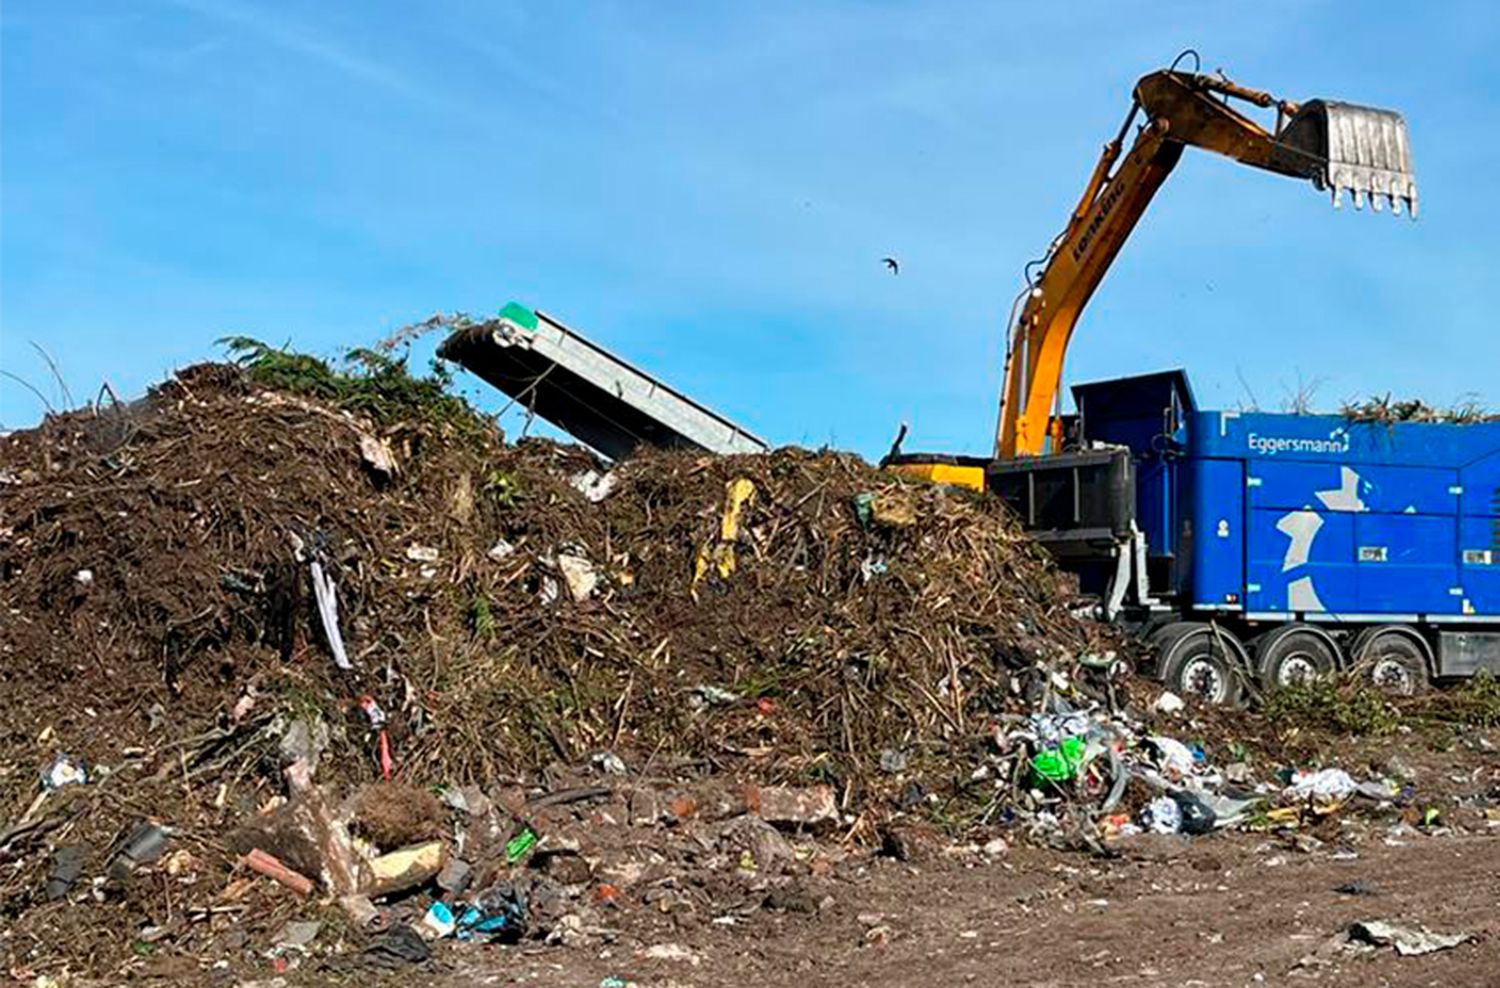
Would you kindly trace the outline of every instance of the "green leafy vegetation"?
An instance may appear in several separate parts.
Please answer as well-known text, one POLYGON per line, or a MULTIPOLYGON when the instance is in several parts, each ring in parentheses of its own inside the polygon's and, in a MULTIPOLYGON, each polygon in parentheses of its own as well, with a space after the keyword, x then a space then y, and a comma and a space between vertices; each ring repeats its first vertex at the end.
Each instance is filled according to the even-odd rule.
POLYGON ((1402 721, 1402 713, 1389 694, 1366 682, 1320 679, 1280 689, 1268 695, 1265 706, 1266 716, 1280 726, 1333 731, 1357 735, 1384 735, 1394 732, 1402 721))
POLYGON ((412 375, 405 356, 397 358, 384 349, 356 348, 344 352, 341 369, 316 356, 272 346, 249 336, 229 336, 218 341, 254 383, 270 388, 321 400, 384 425, 400 422, 418 422, 451 427, 461 434, 478 435, 491 430, 491 421, 451 391, 454 375, 447 364, 434 358, 427 375, 412 375))
POLYGON ((1426 712, 1435 719, 1471 727, 1488 728, 1500 727, 1500 681, 1487 671, 1481 671, 1456 689, 1448 690, 1433 697, 1426 712))

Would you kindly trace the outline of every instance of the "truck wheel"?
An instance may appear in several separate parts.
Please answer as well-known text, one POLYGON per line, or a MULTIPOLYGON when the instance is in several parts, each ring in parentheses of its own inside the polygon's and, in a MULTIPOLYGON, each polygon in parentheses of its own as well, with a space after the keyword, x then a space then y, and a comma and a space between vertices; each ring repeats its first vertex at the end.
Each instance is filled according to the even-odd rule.
POLYGON ((1409 696, 1424 692, 1430 683, 1425 649, 1406 629, 1396 626, 1385 626, 1365 630, 1355 639, 1350 656, 1356 670, 1372 684, 1395 695, 1409 696))
POLYGON ((1321 633, 1304 625, 1290 624, 1271 631, 1262 638, 1256 649, 1256 668, 1259 682, 1267 691, 1306 684, 1332 675, 1337 667, 1338 655, 1336 647, 1321 633))
POLYGON ((1157 650, 1159 676, 1168 687, 1181 695, 1219 706, 1239 706, 1243 698, 1243 676, 1246 668, 1243 648, 1231 632, 1199 622, 1181 622, 1161 628, 1151 639, 1157 650))

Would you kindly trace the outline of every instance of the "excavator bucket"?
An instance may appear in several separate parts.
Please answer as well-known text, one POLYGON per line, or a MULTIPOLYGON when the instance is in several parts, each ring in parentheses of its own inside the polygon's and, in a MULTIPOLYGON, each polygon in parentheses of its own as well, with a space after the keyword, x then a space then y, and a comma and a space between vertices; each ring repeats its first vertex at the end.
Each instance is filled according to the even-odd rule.
POLYGON ((1376 212, 1387 202, 1398 215, 1404 206, 1413 219, 1418 213, 1418 197, 1407 126, 1399 112, 1331 101, 1313 100, 1303 104, 1276 137, 1277 152, 1296 161, 1295 169, 1310 178, 1319 190, 1331 190, 1334 207, 1339 208, 1344 191, 1348 192, 1356 209, 1361 209, 1366 198, 1376 212))

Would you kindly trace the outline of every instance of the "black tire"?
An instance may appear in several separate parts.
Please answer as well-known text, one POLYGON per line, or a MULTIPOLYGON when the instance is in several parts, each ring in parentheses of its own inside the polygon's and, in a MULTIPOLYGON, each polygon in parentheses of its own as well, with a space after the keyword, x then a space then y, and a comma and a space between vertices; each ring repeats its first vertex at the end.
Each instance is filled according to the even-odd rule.
POLYGON ((1322 633, 1305 625, 1290 624, 1269 632, 1261 638, 1256 648, 1256 669, 1258 682, 1267 692, 1333 676, 1337 668, 1339 655, 1336 646, 1322 633))
POLYGON ((1156 651, 1158 675, 1168 688, 1186 698, 1193 698, 1211 705, 1236 707, 1243 704, 1246 667, 1243 647, 1230 631, 1199 622, 1182 622, 1166 626, 1151 636, 1156 651))
POLYGON ((1399 696, 1412 696, 1426 691, 1430 684, 1430 675, 1425 648, 1407 630, 1398 626, 1384 626, 1365 630, 1355 639, 1350 656, 1355 670, 1373 685, 1399 696))

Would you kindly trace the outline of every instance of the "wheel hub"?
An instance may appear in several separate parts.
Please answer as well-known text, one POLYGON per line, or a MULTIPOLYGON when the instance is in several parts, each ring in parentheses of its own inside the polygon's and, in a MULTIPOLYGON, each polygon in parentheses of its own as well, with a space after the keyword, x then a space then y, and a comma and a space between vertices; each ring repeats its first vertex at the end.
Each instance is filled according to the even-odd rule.
POLYGON ((1184 666, 1181 678, 1186 691, 1212 704, 1221 703, 1227 694, 1227 684, 1223 673, 1217 663, 1205 658, 1196 658, 1188 661, 1184 666))
POLYGON ((1315 660, 1306 653, 1298 652, 1287 656, 1282 662, 1277 672, 1278 685, 1284 687, 1304 685, 1317 679, 1319 675, 1319 667, 1315 660))
POLYGON ((1381 658, 1376 661, 1371 671, 1371 679, 1376 686, 1404 695, 1413 692, 1413 677, 1411 672, 1399 659, 1389 658, 1381 658))

